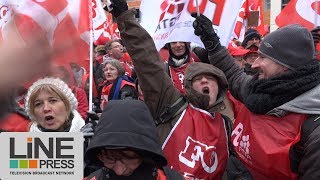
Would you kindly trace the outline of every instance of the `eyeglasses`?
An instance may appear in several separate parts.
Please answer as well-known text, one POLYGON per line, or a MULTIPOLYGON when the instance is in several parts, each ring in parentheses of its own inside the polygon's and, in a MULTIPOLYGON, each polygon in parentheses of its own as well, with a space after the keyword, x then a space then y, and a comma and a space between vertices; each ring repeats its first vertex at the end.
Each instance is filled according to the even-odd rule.
POLYGON ((140 159, 139 155, 138 155, 132 151, 122 151, 104 150, 100 150, 102 151, 98 154, 98 158, 105 164, 109 166, 115 165, 117 161, 119 161, 123 164, 130 164, 135 163, 140 159))

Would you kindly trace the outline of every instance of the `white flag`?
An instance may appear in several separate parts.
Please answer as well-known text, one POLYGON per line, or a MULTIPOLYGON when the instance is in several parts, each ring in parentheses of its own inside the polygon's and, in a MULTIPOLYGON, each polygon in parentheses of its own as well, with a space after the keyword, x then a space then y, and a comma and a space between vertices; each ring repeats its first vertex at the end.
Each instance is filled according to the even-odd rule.
MULTIPOLYGON (((194 29, 192 25, 194 18, 189 14, 192 12, 196 12, 196 0, 142 0, 140 8, 141 14, 141 24, 149 33, 153 38, 157 48, 159 50, 168 42, 180 41, 197 43, 202 46, 204 46, 198 36, 194 35, 194 29)), ((242 0, 198 0, 198 2, 200 13, 208 17, 213 23, 213 27, 220 38, 221 45, 227 45, 229 42, 239 10, 240 9, 242 0)))

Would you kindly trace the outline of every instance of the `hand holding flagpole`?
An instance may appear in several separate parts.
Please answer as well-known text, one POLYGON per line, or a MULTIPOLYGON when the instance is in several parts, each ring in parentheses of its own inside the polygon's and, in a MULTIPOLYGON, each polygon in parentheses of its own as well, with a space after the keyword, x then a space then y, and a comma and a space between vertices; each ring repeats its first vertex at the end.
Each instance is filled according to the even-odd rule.
POLYGON ((319 5, 320 1, 316 2, 315 6, 316 4, 315 11, 315 18, 314 27, 317 27, 318 26, 317 21, 318 23, 318 17, 319 5))
POLYGON ((200 16, 200 12, 199 7, 198 0, 196 0, 196 6, 197 12, 197 16, 200 16))

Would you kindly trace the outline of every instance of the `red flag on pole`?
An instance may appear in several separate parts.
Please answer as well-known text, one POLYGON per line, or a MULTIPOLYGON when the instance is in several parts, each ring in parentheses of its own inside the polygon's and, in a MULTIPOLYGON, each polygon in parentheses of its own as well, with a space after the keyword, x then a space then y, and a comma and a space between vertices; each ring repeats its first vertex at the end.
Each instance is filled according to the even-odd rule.
POLYGON ((308 29, 312 29, 315 25, 320 25, 319 23, 320 19, 319 14, 320 11, 316 9, 319 7, 320 9, 320 1, 318 0, 307 0, 309 1, 303 0, 291 0, 287 5, 276 18, 276 22, 277 26, 282 27, 291 24, 300 24, 308 28, 308 29), (315 21, 318 21, 316 24, 315 21))

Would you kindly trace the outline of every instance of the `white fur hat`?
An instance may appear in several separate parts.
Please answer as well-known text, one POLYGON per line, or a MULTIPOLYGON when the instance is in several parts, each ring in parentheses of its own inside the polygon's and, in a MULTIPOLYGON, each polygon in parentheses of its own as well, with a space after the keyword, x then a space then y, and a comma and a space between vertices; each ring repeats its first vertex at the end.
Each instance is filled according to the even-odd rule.
POLYGON ((38 89, 43 85, 52 85, 58 88, 67 98, 69 102, 71 107, 70 106, 71 111, 76 110, 78 106, 78 102, 75 96, 72 92, 72 91, 65 82, 58 78, 45 77, 45 78, 37 80, 37 81, 32 84, 33 85, 29 87, 25 100, 25 110, 29 117, 30 117, 30 104, 29 99, 31 95, 34 91, 38 89))

